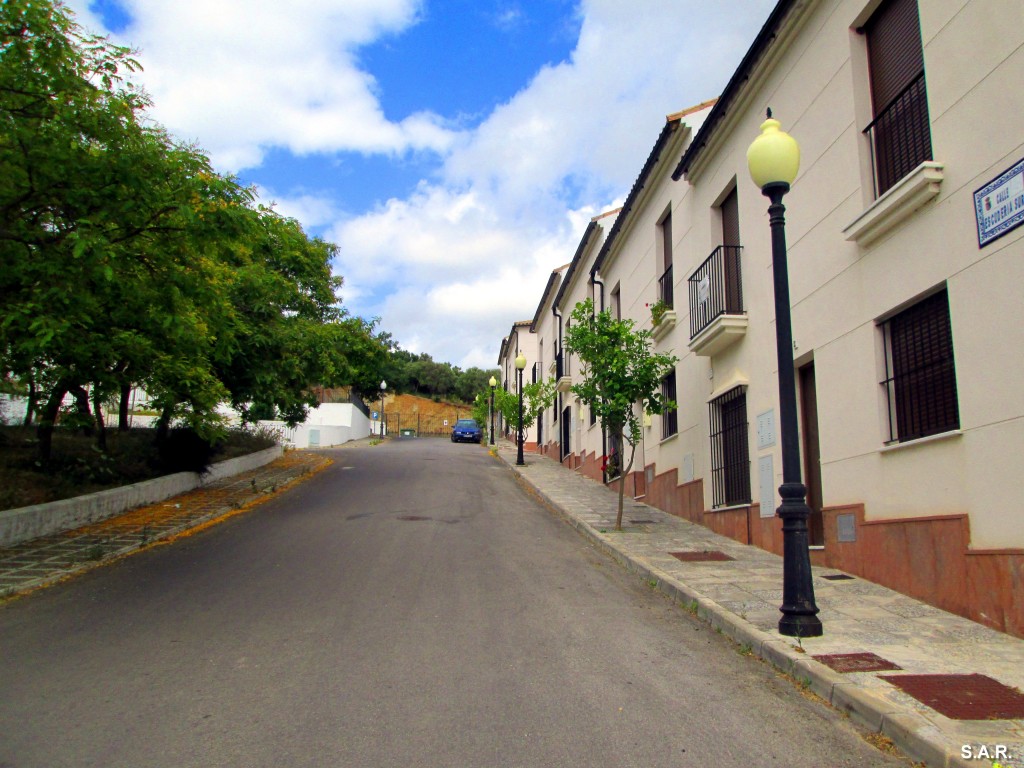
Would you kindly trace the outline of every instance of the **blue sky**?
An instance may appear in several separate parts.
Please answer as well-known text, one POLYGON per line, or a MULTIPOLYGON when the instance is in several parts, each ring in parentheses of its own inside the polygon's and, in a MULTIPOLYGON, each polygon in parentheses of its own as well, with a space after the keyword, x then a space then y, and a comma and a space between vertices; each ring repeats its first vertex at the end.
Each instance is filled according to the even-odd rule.
POLYGON ((195 141, 209 153, 216 168, 257 186, 262 199, 341 248, 334 270, 345 278, 342 302, 355 314, 377 318, 404 348, 464 367, 495 365, 500 340, 514 321, 532 317, 550 271, 570 259, 589 218, 622 202, 668 115, 718 95, 772 8, 775 0, 633 0, 288 0, 66 0, 84 26, 135 48, 144 70, 137 78, 154 100, 150 115, 182 140, 195 141))

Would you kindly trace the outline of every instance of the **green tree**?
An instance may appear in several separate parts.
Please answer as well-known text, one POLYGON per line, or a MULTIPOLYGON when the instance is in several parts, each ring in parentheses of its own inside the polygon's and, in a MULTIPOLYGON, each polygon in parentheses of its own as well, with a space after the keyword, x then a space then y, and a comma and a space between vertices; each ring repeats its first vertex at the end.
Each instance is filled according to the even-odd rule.
POLYGON ((48 459, 54 424, 66 392, 75 393, 80 413, 89 413, 85 387, 92 388, 92 405, 102 447, 102 403, 115 396, 125 405, 131 385, 142 384, 161 413, 159 435, 178 417, 210 436, 216 434, 218 403, 229 401, 247 414, 251 406, 276 408, 287 421, 299 421, 314 402, 312 386, 370 382, 379 373, 391 341, 370 322, 348 316, 336 297, 342 281, 330 272, 335 245, 305 235, 298 223, 254 204, 253 191, 215 173, 199 148, 181 144, 145 119, 146 97, 121 78, 139 67, 128 50, 82 32, 60 2, 9 0, 0 6, 0 263, 0 379, 20 381, 41 404, 37 426, 41 458, 48 459))
MULTIPOLYGON (((523 384, 523 409, 522 430, 529 429, 535 422, 540 413, 553 404, 557 392, 555 379, 551 379, 523 384)), ((505 421, 516 432, 517 436, 520 425, 519 397, 515 391, 508 391, 498 386, 495 390, 495 412, 500 413, 505 421)))
POLYGON ((670 372, 677 361, 676 356, 651 352, 650 344, 651 334, 647 329, 635 330, 633 320, 616 320, 608 310, 595 314, 592 299, 576 305, 571 315, 572 321, 566 334, 565 349, 580 357, 582 380, 572 386, 572 391, 596 413, 604 429, 621 445, 628 443, 630 447, 628 464, 620 472, 616 530, 621 530, 625 479, 632 470, 636 446, 641 437, 641 420, 637 410, 657 415, 677 406, 661 395, 661 381, 670 372))
POLYGON ((499 369, 483 370, 477 367, 472 367, 464 371, 460 371, 457 376, 454 393, 462 402, 472 402, 477 393, 485 389, 489 389, 489 380, 493 374, 496 379, 500 374, 499 369))
MULTIPOLYGON (((19 377, 45 402, 38 423, 40 455, 47 459, 54 422, 65 392, 78 392, 92 383, 96 404, 137 359, 155 357, 157 349, 180 342, 184 328, 206 332, 184 301, 177 315, 154 313, 152 286, 167 295, 180 290, 180 281, 202 282, 203 265, 186 262, 181 251, 160 246, 159 239, 181 225, 183 184, 205 160, 194 151, 174 146, 162 130, 144 125, 139 118, 148 101, 120 77, 138 67, 127 50, 83 33, 61 4, 12 0, 0 6, 0 258, 6 266, 0 277, 0 364, 3 374, 19 377)), ((214 381, 203 364, 198 371, 178 369, 194 383, 214 381)))

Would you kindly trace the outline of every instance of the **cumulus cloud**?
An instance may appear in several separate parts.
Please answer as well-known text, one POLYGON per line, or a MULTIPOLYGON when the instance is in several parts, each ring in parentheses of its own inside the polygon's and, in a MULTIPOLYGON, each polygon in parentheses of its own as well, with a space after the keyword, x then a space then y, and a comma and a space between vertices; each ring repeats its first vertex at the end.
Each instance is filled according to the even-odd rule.
MULTIPOLYGON (((152 116, 179 137, 198 140, 220 170, 234 172, 259 165, 268 147, 283 147, 297 154, 348 151, 395 154, 419 150, 443 152, 452 144, 455 135, 440 116, 427 112, 411 114, 396 122, 386 119, 377 97, 374 77, 360 68, 354 57, 358 48, 386 35, 395 35, 416 22, 420 4, 417 0, 221 0, 120 0, 132 23, 118 36, 140 50, 145 70, 137 77, 153 98, 152 116)), ((99 23, 84 0, 75 0, 69 4, 90 26, 99 23)))
MULTIPOLYGON (((406 348, 463 366, 493 366, 502 337, 516 320, 531 319, 550 271, 571 259, 587 221, 625 196, 669 114, 718 95, 773 6, 774 0, 709 3, 702 0, 581 0, 575 9, 579 37, 567 61, 545 67, 472 130, 454 128, 458 116, 422 112, 387 118, 373 74, 360 67, 358 47, 401 34, 429 12, 430 0, 121 0, 133 22, 119 37, 142 50, 143 82, 155 100, 152 115, 181 138, 199 141, 222 172, 256 167, 270 148, 306 153, 371 153, 398 159, 412 151, 434 158, 433 170, 408 197, 368 202, 362 211, 345 210, 326 192, 263 190, 279 209, 340 245, 336 270, 345 277, 344 301, 354 313, 382 317, 382 325, 406 348)), ((495 23, 510 30, 525 21, 530 5, 512 1, 499 3, 495 23)), ((96 25, 83 0, 70 0, 87 24, 96 25)))
POLYGON ((580 5, 581 34, 569 61, 542 69, 515 97, 498 107, 476 130, 459 136, 444 159, 439 182, 422 184, 415 194, 339 225, 330 234, 342 247, 338 268, 402 343, 420 345, 439 358, 466 365, 494 365, 500 341, 514 321, 531 318, 551 270, 570 260, 589 218, 616 206, 631 186, 664 123, 665 115, 717 96, 772 7, 771 0, 724 4, 671 0, 644 0, 642 7, 613 0, 587 0, 580 5), (393 285, 402 286, 390 296, 379 295, 393 285))

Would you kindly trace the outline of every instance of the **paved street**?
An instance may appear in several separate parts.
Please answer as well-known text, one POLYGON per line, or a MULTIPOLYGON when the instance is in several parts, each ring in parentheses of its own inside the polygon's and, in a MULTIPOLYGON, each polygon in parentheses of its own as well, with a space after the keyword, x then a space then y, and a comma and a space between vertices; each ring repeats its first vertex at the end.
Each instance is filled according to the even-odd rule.
POLYGON ((868 766, 907 765, 867 744, 848 722, 618 566, 521 489, 506 466, 478 447, 439 440, 395 440, 325 452, 335 463, 293 489, 200 534, 128 558, 0 606, 0 766, 410 766, 868 766))

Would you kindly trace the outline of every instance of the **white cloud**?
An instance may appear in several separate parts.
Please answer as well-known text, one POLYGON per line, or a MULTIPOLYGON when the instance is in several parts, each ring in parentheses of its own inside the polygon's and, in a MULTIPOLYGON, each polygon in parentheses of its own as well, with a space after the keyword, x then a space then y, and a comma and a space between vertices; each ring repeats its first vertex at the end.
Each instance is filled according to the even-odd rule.
MULTIPOLYGON (((387 120, 379 104, 374 77, 360 69, 353 55, 357 48, 386 35, 399 33, 417 20, 419 0, 215 0, 122 0, 133 21, 121 36, 139 51, 145 70, 137 77, 154 99, 151 116, 181 138, 198 140, 220 170, 235 172, 258 165, 268 147, 284 147, 295 153, 354 151, 368 153, 401 154, 411 150, 445 151, 453 142, 454 134, 439 116, 428 113, 412 114, 397 122, 387 120)), ((69 3, 90 27, 99 24, 81 0, 69 3)))
POLYGON ((331 232, 342 249, 338 267, 370 311, 381 316, 385 327, 404 345, 462 365, 494 365, 501 339, 514 321, 532 318, 551 270, 570 260, 589 218, 614 206, 627 193, 664 123, 665 115, 717 96, 774 4, 769 0, 725 4, 672 0, 644 0, 642 8, 615 0, 589 0, 581 5, 583 24, 571 61, 544 69, 510 101, 498 107, 474 132, 462 135, 446 157, 439 183, 421 185, 416 194, 344 223, 331 232), (387 298, 370 298, 390 285, 398 288, 387 298))
MULTIPOLYGON (((662 127, 665 115, 718 95, 773 6, 774 0, 709 3, 704 0, 581 0, 577 8, 580 36, 568 62, 546 67, 472 131, 454 130, 443 117, 429 112, 386 118, 372 74, 359 67, 357 48, 411 27, 433 0, 123 0, 134 21, 122 37, 141 50, 145 84, 155 101, 153 116, 181 138, 198 140, 222 171, 256 166, 270 147, 301 153, 363 152, 396 157, 421 149, 437 157, 437 172, 407 197, 369 205, 367 212, 341 214, 337 202, 281 189, 278 210, 324 232, 341 247, 336 270, 345 277, 344 298, 351 311, 380 318, 403 347, 463 366, 493 366, 501 339, 514 321, 532 317, 550 271, 571 259, 587 221, 627 193, 662 127)), ((498 22, 519 24, 529 5, 504 3, 498 22)), ((82 13, 88 0, 72 0, 71 7, 82 13)))

